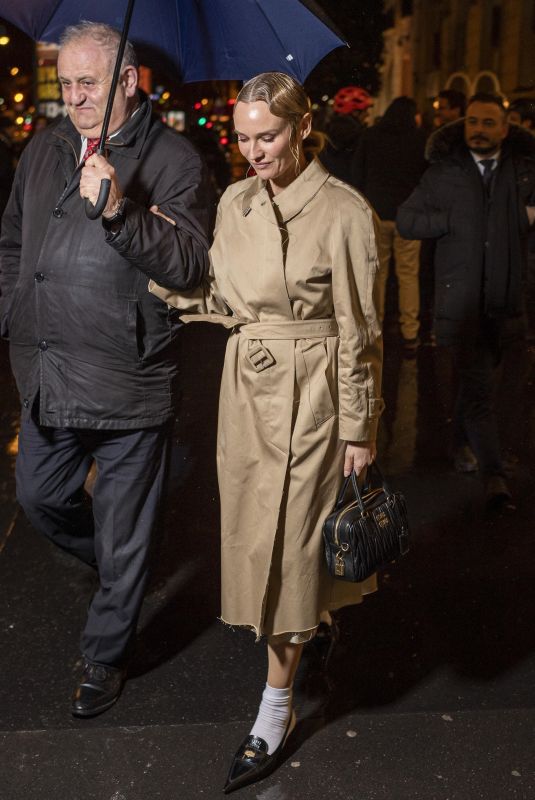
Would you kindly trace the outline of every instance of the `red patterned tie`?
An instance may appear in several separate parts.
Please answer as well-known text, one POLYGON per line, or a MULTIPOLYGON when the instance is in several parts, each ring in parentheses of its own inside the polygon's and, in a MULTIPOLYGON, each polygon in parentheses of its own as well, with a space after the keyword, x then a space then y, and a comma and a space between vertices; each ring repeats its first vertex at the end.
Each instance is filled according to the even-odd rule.
POLYGON ((82 159, 84 162, 92 155, 97 151, 100 140, 100 138, 87 138, 87 147, 82 159))

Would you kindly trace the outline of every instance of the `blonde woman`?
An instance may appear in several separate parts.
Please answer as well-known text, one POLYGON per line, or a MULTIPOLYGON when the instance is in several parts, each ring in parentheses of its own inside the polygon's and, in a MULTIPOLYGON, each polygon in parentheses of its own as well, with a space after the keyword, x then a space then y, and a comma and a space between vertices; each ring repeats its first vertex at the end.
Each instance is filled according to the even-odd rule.
POLYGON ((311 134, 310 103, 301 85, 282 73, 264 73, 246 83, 237 98, 233 119, 239 148, 257 175, 228 187, 220 201, 211 260, 211 277, 202 297, 151 285, 151 290, 174 307, 205 313, 187 319, 205 319, 231 328, 221 386, 217 456, 222 518, 222 620, 233 626, 245 626, 267 641, 267 679, 256 721, 234 756, 225 788, 225 793, 263 777, 276 766, 286 739, 295 724, 292 702, 292 684, 304 643, 314 637, 323 614, 358 601, 376 588, 375 577, 357 585, 333 580, 325 569, 321 525, 332 508, 343 473, 359 472, 374 459, 377 424, 383 404, 380 394, 382 345, 373 296, 377 264, 372 212, 358 192, 328 174, 307 149, 316 139, 311 134))

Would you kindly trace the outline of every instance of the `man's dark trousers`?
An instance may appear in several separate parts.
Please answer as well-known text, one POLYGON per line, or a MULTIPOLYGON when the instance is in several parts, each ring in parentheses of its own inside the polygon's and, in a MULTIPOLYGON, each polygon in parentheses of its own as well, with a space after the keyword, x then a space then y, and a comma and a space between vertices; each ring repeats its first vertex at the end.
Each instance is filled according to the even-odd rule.
POLYGON ((57 545, 98 569, 100 585, 90 605, 87 622, 81 637, 81 652, 91 661, 107 665, 123 666, 135 630, 146 586, 151 536, 156 520, 164 483, 171 428, 168 424, 148 429, 133 430, 92 430, 43 427, 30 420, 22 423, 19 439, 19 451, 16 466, 17 497, 32 525, 57 545), (97 472, 91 512, 83 497, 83 486, 93 458, 96 464, 97 472))

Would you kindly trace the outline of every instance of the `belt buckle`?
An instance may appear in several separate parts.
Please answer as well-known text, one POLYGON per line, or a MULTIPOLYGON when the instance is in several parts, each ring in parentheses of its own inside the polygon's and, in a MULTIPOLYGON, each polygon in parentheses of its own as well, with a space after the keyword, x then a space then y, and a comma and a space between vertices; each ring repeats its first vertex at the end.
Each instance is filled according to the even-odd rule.
POLYGON ((247 357, 256 372, 261 372, 274 364, 275 360, 270 352, 262 344, 258 344, 252 347, 247 354, 247 357))

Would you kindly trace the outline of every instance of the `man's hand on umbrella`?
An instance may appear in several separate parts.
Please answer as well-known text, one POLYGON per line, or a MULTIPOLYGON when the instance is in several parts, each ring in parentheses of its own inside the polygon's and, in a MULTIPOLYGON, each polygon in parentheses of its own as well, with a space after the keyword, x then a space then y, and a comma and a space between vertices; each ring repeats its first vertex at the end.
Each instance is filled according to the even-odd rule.
POLYGON ((107 204, 103 212, 103 216, 110 218, 115 214, 119 202, 123 196, 122 191, 117 181, 115 170, 111 164, 102 155, 94 154, 87 159, 81 172, 80 183, 80 195, 84 198, 89 199, 92 204, 96 205, 100 190, 101 180, 106 179, 110 179, 111 185, 107 204))

